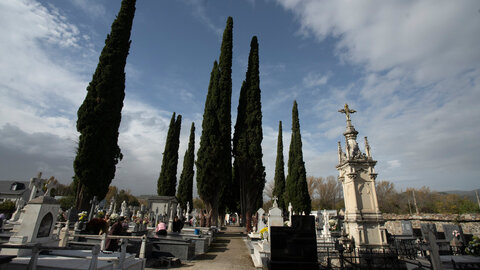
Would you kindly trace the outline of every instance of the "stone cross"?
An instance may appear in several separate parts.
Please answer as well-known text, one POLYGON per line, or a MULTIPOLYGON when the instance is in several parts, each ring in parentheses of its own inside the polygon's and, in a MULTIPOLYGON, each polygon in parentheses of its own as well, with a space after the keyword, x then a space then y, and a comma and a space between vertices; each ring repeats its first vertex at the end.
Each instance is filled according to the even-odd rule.
POLYGON ((348 121, 352 120, 350 118, 350 114, 352 114, 356 112, 357 111, 349 109, 348 104, 345 104, 343 109, 342 109, 337 112, 344 113, 346 116, 347 121, 348 121))
POLYGON ((278 198, 279 197, 275 196, 273 198, 273 206, 271 207, 278 207, 278 206, 277 202, 278 198))
POLYGON ((90 221, 93 217, 94 213, 93 213, 97 203, 98 203, 97 198, 97 196, 94 196, 92 200, 90 200, 91 207, 90 212, 88 217, 88 221, 90 221))
POLYGON ((50 177, 46 184, 46 190, 47 188, 45 195, 43 196, 51 196, 50 193, 51 195, 51 190, 52 188, 56 188, 57 186, 57 182, 53 176, 51 177, 50 177))
POLYGON ((29 187, 31 188, 31 193, 29 199, 29 201, 35 198, 36 196, 36 194, 39 188, 38 185, 40 184, 41 180, 42 172, 39 172, 36 178, 31 178, 29 187))

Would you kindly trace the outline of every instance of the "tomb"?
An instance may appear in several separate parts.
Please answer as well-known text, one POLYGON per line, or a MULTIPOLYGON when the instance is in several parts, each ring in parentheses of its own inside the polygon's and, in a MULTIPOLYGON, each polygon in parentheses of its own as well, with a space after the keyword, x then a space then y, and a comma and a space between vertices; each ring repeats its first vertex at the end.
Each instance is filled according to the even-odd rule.
MULTIPOLYGON (((46 245, 58 246, 58 240, 56 240, 52 233, 54 229, 60 205, 55 199, 49 196, 40 196, 28 202, 22 211, 19 220, 13 229, 14 233, 10 238, 7 244, 12 245, 23 245, 29 243, 37 244, 38 243, 46 245)), ((2 249, 1 254, 4 255, 19 255, 17 256, 27 255, 32 250, 26 249, 2 249)))
POLYGON ((343 187, 345 206, 345 226, 346 232, 353 241, 357 248, 381 248, 387 246, 387 242, 383 218, 379 209, 375 187, 375 180, 377 176, 374 169, 377 161, 373 160, 367 138, 365 136, 365 153, 361 152, 356 140, 358 134, 351 122, 350 115, 357 111, 351 110, 346 103, 344 109, 339 110, 339 112, 346 114, 347 124, 346 130, 343 134, 345 137, 345 152, 343 152, 340 141, 338 144, 338 157, 339 163, 336 167, 339 172, 339 181, 341 181, 343 187))

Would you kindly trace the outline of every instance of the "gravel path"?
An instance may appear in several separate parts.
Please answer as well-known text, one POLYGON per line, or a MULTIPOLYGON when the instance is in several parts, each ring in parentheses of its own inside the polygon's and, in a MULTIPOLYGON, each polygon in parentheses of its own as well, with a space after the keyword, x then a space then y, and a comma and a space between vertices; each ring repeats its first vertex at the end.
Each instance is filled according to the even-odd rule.
MULTIPOLYGON (((195 260, 183 262, 182 266, 177 268, 185 269, 200 270, 204 269, 207 270, 226 269, 230 270, 243 269, 255 269, 244 239, 246 238, 245 229, 241 227, 227 227, 227 229, 218 233, 216 239, 211 245, 209 251, 206 253, 195 257, 195 260)), ((145 268, 146 270, 155 268, 145 268)))

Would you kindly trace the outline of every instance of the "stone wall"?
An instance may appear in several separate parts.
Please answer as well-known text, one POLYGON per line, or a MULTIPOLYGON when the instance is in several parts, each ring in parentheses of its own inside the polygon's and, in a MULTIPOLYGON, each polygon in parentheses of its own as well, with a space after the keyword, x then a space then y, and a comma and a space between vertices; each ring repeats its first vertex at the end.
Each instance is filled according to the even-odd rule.
POLYGON ((442 224, 457 224, 461 225, 464 234, 468 234, 480 236, 480 214, 429 214, 412 215, 404 214, 385 214, 384 212, 383 217, 385 221, 385 227, 389 233, 395 235, 399 235, 401 231, 401 220, 411 220, 413 229, 420 229, 420 223, 431 223, 435 224, 438 232, 443 232, 443 228, 442 224))

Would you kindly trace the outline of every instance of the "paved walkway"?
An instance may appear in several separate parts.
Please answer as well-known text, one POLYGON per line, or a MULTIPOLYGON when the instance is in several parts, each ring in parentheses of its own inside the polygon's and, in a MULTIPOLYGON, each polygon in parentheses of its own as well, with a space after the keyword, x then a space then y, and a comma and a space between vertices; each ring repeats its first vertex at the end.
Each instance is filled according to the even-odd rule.
POLYGON ((207 270, 224 269, 232 270, 239 269, 255 269, 251 260, 249 251, 244 241, 246 237, 244 228, 240 227, 227 227, 227 229, 218 233, 216 239, 211 245, 209 251, 205 254, 197 256, 193 261, 183 262, 182 269, 191 269, 196 270, 209 269, 207 270))

